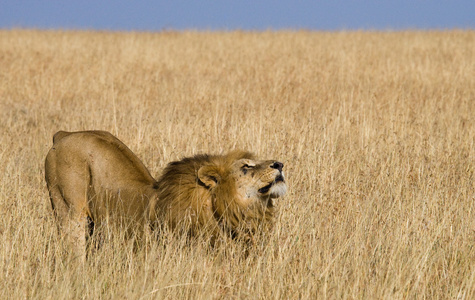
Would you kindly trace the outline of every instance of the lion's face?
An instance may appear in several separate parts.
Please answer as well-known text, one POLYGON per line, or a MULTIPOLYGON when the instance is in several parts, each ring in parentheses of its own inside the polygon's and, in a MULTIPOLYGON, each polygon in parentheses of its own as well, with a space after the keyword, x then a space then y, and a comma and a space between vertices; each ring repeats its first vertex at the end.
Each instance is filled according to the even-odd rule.
POLYGON ((280 197, 285 194, 287 189, 283 169, 284 165, 280 162, 272 160, 263 160, 241 159, 233 162, 231 174, 236 180, 237 189, 239 194, 247 198, 259 198, 263 199, 280 197))
POLYGON ((265 200, 281 197, 286 193, 287 188, 283 171, 283 163, 273 160, 257 160, 249 158, 240 158, 230 162, 225 169, 219 164, 204 165, 198 173, 199 180, 204 183, 214 196, 219 197, 224 193, 231 195, 235 194, 236 199, 243 205, 247 206, 256 201, 265 200))

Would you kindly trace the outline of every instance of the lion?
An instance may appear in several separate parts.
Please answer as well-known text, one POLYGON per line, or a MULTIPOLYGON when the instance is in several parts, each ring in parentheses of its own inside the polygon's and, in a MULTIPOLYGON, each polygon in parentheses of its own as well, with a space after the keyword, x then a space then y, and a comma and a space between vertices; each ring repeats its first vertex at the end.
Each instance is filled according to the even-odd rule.
POLYGON ((223 155, 198 155, 169 163, 158 180, 155 180, 140 159, 123 143, 110 133, 103 131, 86 131, 72 132, 58 131, 53 138, 53 145, 46 156, 45 165, 45 177, 53 211, 60 231, 76 253, 85 259, 87 240, 98 226, 113 224, 120 224, 127 234, 140 233, 148 228, 153 229, 166 227, 176 230, 186 231, 189 235, 208 234, 214 241, 222 235, 249 240, 255 231, 270 229, 274 223, 275 205, 274 200, 284 195, 287 189, 283 170, 284 164, 275 160, 257 160, 254 155, 246 151, 236 150, 223 155))

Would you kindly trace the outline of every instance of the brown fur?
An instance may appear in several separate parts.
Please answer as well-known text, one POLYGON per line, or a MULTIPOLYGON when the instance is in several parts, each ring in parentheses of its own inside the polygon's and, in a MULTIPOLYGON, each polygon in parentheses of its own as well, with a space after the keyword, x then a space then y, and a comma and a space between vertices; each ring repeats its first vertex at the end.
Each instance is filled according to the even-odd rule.
POLYGON ((76 253, 81 256, 85 255, 86 238, 92 230, 92 225, 99 226, 103 224, 120 224, 125 226, 129 234, 141 231, 150 199, 156 196, 156 182, 141 161, 123 143, 108 132, 100 131, 88 131, 71 133, 60 131, 53 136, 53 146, 47 155, 45 163, 45 175, 52 206, 59 228, 76 253))
POLYGON ((284 194, 286 188, 282 173, 282 164, 273 160, 261 161, 255 160, 252 154, 242 151, 233 151, 226 155, 199 155, 168 164, 157 183, 141 161, 119 140, 108 132, 100 131, 66 132, 60 131, 54 135, 53 146, 46 157, 45 166, 45 175, 53 209, 60 229, 78 254, 84 253, 86 238, 91 229, 87 225, 118 224, 125 226, 127 232, 143 232, 143 227, 150 223, 154 227, 166 224, 173 229, 186 229, 191 234, 208 233, 215 237, 222 232, 230 233, 236 237, 255 232, 261 225, 267 228, 272 225, 274 210, 273 199, 284 194))
POLYGON ((158 182, 158 197, 153 200, 151 212, 151 222, 165 220, 171 228, 175 228, 186 220, 193 234, 204 230, 216 236, 221 232, 231 233, 234 237, 247 238, 260 227, 270 228, 273 224, 275 209, 270 193, 258 193, 257 190, 273 182, 280 171, 270 167, 275 161, 271 160, 257 161, 251 153, 243 151, 234 151, 224 155, 198 155, 171 163, 167 166, 158 182), (241 168, 245 165, 252 166, 244 174, 241 168))

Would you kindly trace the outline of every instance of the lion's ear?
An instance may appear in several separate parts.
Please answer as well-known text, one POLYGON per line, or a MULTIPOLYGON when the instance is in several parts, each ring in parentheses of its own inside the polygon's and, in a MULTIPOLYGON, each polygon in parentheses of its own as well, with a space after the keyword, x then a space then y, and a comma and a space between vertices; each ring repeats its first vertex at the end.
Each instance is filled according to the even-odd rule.
POLYGON ((220 182, 221 178, 221 177, 217 169, 213 166, 208 165, 206 166, 202 166, 198 171, 198 178, 203 184, 209 188, 213 188, 214 187, 220 182))

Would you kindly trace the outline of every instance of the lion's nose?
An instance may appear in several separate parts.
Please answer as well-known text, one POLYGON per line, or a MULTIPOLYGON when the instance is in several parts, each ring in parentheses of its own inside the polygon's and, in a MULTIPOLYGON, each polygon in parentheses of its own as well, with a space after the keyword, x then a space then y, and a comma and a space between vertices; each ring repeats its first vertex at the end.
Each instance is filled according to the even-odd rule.
POLYGON ((269 167, 276 169, 278 169, 281 173, 284 166, 284 164, 280 162, 275 162, 269 167))

